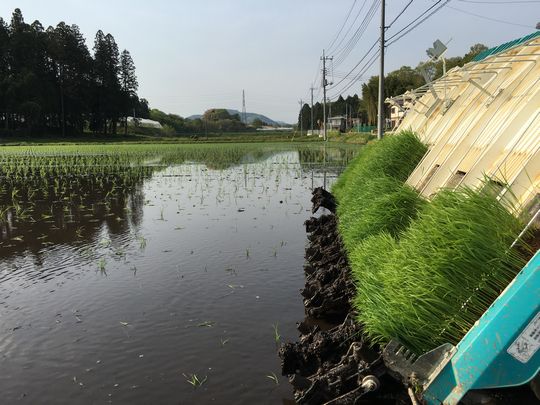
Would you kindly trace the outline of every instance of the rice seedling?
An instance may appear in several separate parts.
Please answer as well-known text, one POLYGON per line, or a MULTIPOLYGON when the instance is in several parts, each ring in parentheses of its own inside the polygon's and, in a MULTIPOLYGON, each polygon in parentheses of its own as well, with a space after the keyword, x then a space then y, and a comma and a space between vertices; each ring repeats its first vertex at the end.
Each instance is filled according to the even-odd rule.
POLYGON ((403 131, 395 136, 389 136, 378 142, 369 145, 361 149, 359 154, 347 167, 332 187, 332 191, 338 200, 339 204, 346 209, 349 203, 354 202, 354 196, 350 196, 350 191, 354 189, 362 187, 365 182, 378 177, 388 176, 404 182, 428 149, 418 138, 412 131, 403 131))
POLYGON ((366 182, 360 188, 351 189, 348 197, 354 198, 355 203, 348 207, 340 210, 339 230, 346 248, 350 252, 362 239, 380 232, 387 232, 396 237, 409 226, 412 219, 416 217, 418 212, 426 204, 415 190, 400 181, 388 176, 382 176, 366 182))
POLYGON ((268 375, 266 375, 266 377, 272 380, 275 384, 277 387, 279 384, 279 380, 275 373, 273 372, 272 372, 268 375))
POLYGON ((188 374, 190 375, 183 374, 183 375, 186 379, 187 382, 195 388, 198 388, 202 386, 207 380, 207 376, 201 379, 197 374, 188 374))
POLYGON ((140 235, 138 239, 139 241, 139 248, 142 250, 146 248, 147 244, 147 240, 144 236, 140 235))
POLYGON ((366 237, 382 232, 387 232, 396 237, 407 228, 424 204, 416 191, 404 184, 404 182, 427 150, 414 133, 405 131, 397 135, 388 137, 379 142, 366 146, 341 175, 332 189, 338 201, 337 213, 339 218, 339 230, 346 248, 349 253, 366 237))
POLYGON ((279 343, 281 339, 281 335, 279 333, 278 327, 279 325, 277 322, 276 324, 272 324, 274 335, 274 340, 276 344, 280 344, 279 343))
POLYGON ((220 341, 221 348, 222 347, 224 347, 229 341, 228 337, 227 339, 225 339, 221 338, 220 341))
POLYGON ((463 188, 456 191, 442 190, 418 215, 397 241, 387 232, 362 240, 351 254, 351 265, 357 285, 355 305, 359 311, 358 319, 364 326, 364 330, 373 342, 383 343, 395 337, 417 353, 423 353, 445 342, 456 344, 462 338, 526 263, 528 248, 523 244, 519 250, 509 248, 524 225, 504 207, 492 193, 463 188))
POLYGON ((98 269, 101 273, 105 273, 106 269, 106 260, 103 258, 101 258, 98 262, 98 269))

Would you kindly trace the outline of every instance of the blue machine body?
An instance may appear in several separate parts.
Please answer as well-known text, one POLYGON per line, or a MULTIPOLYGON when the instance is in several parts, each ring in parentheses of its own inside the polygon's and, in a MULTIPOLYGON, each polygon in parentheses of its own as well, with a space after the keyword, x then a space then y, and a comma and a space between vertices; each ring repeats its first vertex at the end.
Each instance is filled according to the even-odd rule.
POLYGON ((540 250, 534 256, 455 348, 454 354, 447 360, 446 364, 441 364, 424 388, 423 396, 428 404, 456 404, 470 390, 523 385, 536 376, 540 368, 540 285, 540 250))

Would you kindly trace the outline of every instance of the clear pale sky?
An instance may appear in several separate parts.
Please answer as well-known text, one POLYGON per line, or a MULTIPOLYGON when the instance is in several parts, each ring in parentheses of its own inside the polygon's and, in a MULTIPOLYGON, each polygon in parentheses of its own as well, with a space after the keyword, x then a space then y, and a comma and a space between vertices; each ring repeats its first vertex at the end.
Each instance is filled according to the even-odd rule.
MULTIPOLYGON (((114 36, 120 48, 130 50, 135 62, 139 81, 139 95, 149 100, 151 107, 185 116, 198 113, 212 107, 241 109, 242 88, 246 91, 247 110, 264 114, 274 119, 292 122, 296 120, 299 99, 308 100, 310 86, 316 75, 322 50, 330 44, 344 22, 354 0, 152 0, 46 0, 1 0, 0 16, 9 22, 13 8, 20 7, 28 24, 37 19, 46 27, 62 21, 79 25, 91 50, 96 31, 100 29, 114 36)), ((472 44, 480 42, 491 47, 533 32, 540 19, 540 2, 489 0, 452 0, 449 4, 405 37, 388 48, 386 55, 387 72, 406 64, 416 66, 419 61, 426 59, 425 51, 437 37, 449 45, 448 56, 464 55, 472 44), (484 19, 455 10, 450 7, 481 15, 484 19), (484 18, 510 22, 518 25, 488 20, 484 18)), ((378 37, 379 15, 378 10, 357 45, 341 65, 335 67, 336 74, 349 71, 378 37)), ((416 0, 388 31, 388 36, 399 30, 433 4, 435 0, 416 0)), ((409 1, 403 0, 387 0, 387 25, 409 1)), ((366 0, 365 6, 349 36, 357 28, 373 0, 366 0)), ((349 21, 356 15, 365 0, 357 0, 349 21)), ((364 76, 377 75, 377 62, 364 76)), ((360 81, 348 93, 360 93, 360 81)), ((350 25, 346 25, 341 33, 346 33, 350 25)))

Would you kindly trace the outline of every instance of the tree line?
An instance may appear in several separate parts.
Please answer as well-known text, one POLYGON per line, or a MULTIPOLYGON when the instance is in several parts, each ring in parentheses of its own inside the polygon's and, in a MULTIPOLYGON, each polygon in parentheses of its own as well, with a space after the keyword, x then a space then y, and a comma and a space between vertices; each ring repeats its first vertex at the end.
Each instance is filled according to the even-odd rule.
POLYGON ((125 50, 121 52, 113 36, 100 31, 96 33, 92 54, 88 48, 78 26, 61 22, 55 27, 46 28, 37 20, 30 24, 25 22, 21 10, 17 8, 13 13, 9 25, 0 17, 0 131, 7 134, 18 133, 62 135, 80 133, 87 131, 103 134, 116 134, 120 125, 127 131, 127 116, 133 114, 144 119, 149 116, 148 102, 138 97, 138 86, 135 65, 129 51, 125 50))
POLYGON ((151 109, 149 115, 150 119, 160 122, 163 126, 166 135, 196 134, 230 132, 240 132, 246 130, 253 129, 256 127, 253 123, 249 126, 242 122, 239 114, 231 114, 225 109, 209 109, 199 118, 191 119, 187 119, 175 114, 168 114, 157 109, 151 109))
MULTIPOLYGON (((361 97, 356 94, 345 98, 341 95, 334 101, 327 103, 327 116, 343 116, 347 115, 353 118, 359 118, 361 123, 365 125, 376 125, 377 120, 378 88, 379 76, 373 76, 361 86, 361 97)), ((384 81, 384 88, 385 98, 402 94, 409 90, 422 86, 425 81, 420 69, 427 71, 432 81, 443 75, 443 61, 433 62, 421 63, 415 68, 404 66, 387 74, 384 81)), ((463 65, 469 62, 478 54, 488 48, 482 44, 474 44, 464 56, 451 57, 446 59, 446 69, 449 70, 454 67, 463 65)), ((311 106, 304 103, 298 116, 298 126, 302 125, 304 129, 311 128, 311 106)), ((323 117, 323 104, 319 102, 313 105, 314 129, 322 129, 323 117)), ((385 105, 386 118, 390 116, 390 107, 385 105)))

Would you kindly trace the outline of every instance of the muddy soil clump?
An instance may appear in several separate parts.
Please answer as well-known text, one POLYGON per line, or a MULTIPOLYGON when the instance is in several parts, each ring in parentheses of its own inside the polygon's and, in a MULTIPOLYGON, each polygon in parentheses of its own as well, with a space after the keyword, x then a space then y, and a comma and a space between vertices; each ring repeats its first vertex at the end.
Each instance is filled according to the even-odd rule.
POLYGON ((337 230, 336 202, 332 194, 321 188, 313 190, 312 202, 314 215, 320 208, 325 208, 327 212, 317 217, 312 217, 305 222, 309 242, 305 254, 306 262, 304 268, 306 279, 305 287, 301 290, 308 319, 323 320, 333 326, 326 330, 307 321, 299 323, 298 328, 300 335, 299 341, 282 345, 278 353, 282 361, 282 374, 288 376, 294 390, 296 403, 309 405, 322 404, 343 405, 369 403, 405 404, 409 402, 406 392, 400 383, 389 376, 377 348, 372 348, 363 341, 360 325, 354 321, 354 314, 352 306, 355 290, 350 268, 341 238, 337 230), (383 386, 383 390, 373 390, 374 385, 383 386))
POLYGON ((321 207, 330 212, 317 217, 312 217, 305 222, 306 230, 308 234, 309 245, 306 249, 304 270, 306 277, 305 287, 301 292, 303 297, 307 315, 314 318, 327 320, 336 324, 342 322, 351 310, 351 301, 354 296, 355 290, 347 257, 343 243, 337 229, 336 202, 332 194, 320 187, 315 189, 311 200, 313 204, 312 212, 315 214, 321 207))

